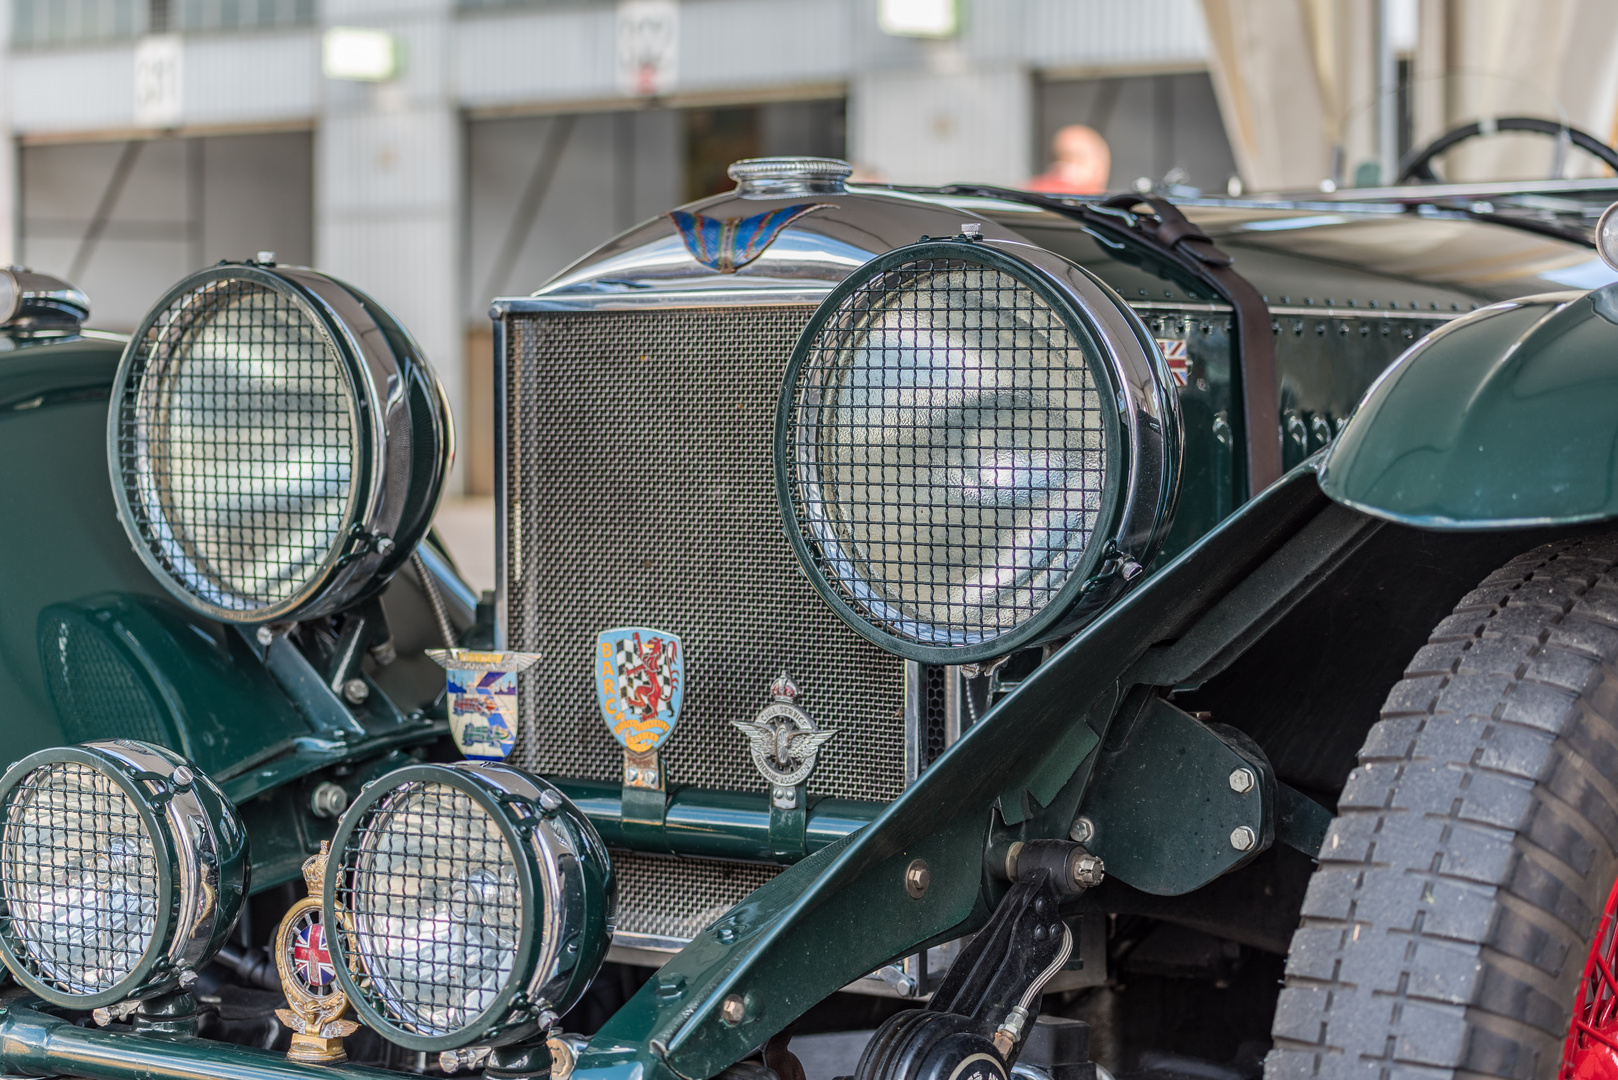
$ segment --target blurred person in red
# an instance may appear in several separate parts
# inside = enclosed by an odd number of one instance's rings
[[[1088,125],[1075,124],[1062,127],[1053,138],[1053,162],[1047,171],[1029,181],[1025,186],[1028,191],[1061,194],[1100,194],[1106,192],[1111,166],[1109,146],[1103,136]]]

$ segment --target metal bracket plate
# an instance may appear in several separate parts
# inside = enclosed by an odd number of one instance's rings
[[[1088,849],[1103,859],[1109,875],[1147,893],[1172,896],[1188,892],[1245,863],[1270,846],[1274,838],[1276,786],[1269,764],[1257,749],[1198,720],[1158,697],[1104,747],[1080,813],[1089,823]]]

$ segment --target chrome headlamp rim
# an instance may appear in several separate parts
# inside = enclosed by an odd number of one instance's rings
[[[444,391],[417,344],[389,312],[366,294],[330,276],[306,268],[231,263],[195,272],[171,287],[144,318],[126,348],[116,373],[108,419],[108,465],[118,514],[139,557],[164,589],[192,610],[223,622],[258,624],[320,617],[354,604],[397,571],[429,527],[449,466],[453,443]],[[184,555],[177,540],[156,535],[144,523],[166,521],[143,496],[145,514],[137,514],[130,490],[158,492],[155,482],[121,459],[130,421],[126,400],[133,376],[146,374],[145,364],[158,347],[147,339],[172,309],[196,305],[233,280],[264,287],[292,304],[326,346],[341,383],[349,418],[352,477],[329,549],[289,596],[272,602],[235,606],[213,602],[187,584],[201,579],[200,571],[183,572]],[[160,336],[185,330],[177,316]]]
[[[888,651],[926,664],[962,664],[998,657],[1072,633],[1119,595],[1156,554],[1168,530],[1178,486],[1182,440],[1179,400],[1166,364],[1146,328],[1119,295],[1086,270],[1049,251],[1023,242],[961,238],[923,241],[880,254],[846,277],[824,300],[804,328],[784,374],[777,412],[774,451],[778,503],[793,551],[821,598],[858,634]],[[1090,364],[1102,406],[1106,456],[1101,505],[1082,557],[1055,596],[1034,614],[999,634],[942,645],[925,643],[875,601],[880,600],[857,573],[846,572],[834,581],[823,564],[851,565],[852,561],[826,549],[827,529],[816,530],[805,507],[815,505],[814,423],[803,418],[812,407],[799,402],[799,393],[822,331],[843,312],[843,303],[875,279],[905,265],[927,260],[954,260],[1004,272],[1032,290],[1068,327],[1093,341],[1100,358]]]
[[[40,768],[63,764],[85,765],[111,780],[134,807],[152,847],[158,881],[154,925],[148,945],[130,972],[106,990],[91,994],[73,993],[33,973],[38,964],[31,959],[15,927],[5,890],[0,888],[0,959],[23,987],[54,1004],[90,1010],[133,998],[146,998],[187,985],[228,938],[247,891],[249,866],[246,833],[232,805],[211,780],[179,754],[153,744],[120,738],[41,750],[11,765],[0,779],[0,860],[11,840],[10,806],[23,780]]]
[[[616,889],[603,842],[588,821],[552,785],[520,769],[494,762],[408,765],[374,781],[346,811],[335,830],[322,898],[323,920],[337,930],[327,938],[339,984],[366,1025],[406,1049],[425,1051],[451,1050],[470,1045],[506,1045],[534,1035],[548,1022],[545,1012],[564,1013],[590,983],[605,956]],[[356,976],[364,962],[359,953],[352,914],[340,906],[340,894],[353,869],[350,863],[355,838],[379,803],[411,784],[446,785],[463,793],[494,822],[515,864],[523,920],[509,979],[489,1006],[454,1032],[429,1036],[408,1029],[378,1004],[381,997]],[[582,929],[569,943],[542,931],[551,912],[561,912]],[[578,862],[577,879],[566,883],[557,862],[570,856]]]

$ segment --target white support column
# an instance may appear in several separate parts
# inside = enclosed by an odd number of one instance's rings
[[[388,82],[368,83],[325,79],[315,153],[316,188],[315,243],[317,266],[372,294],[398,317],[417,339],[445,386],[459,430],[465,430],[466,384],[461,325],[462,123],[454,102],[452,0],[328,0],[322,5],[324,26],[372,27],[396,36],[402,65],[397,76]],[[458,460],[447,491],[460,491],[465,462]]]
[[[876,0],[870,0],[853,6],[853,73],[849,94],[849,151],[857,167],[895,183],[944,184],[959,181],[1018,186],[1040,170],[1032,148],[1035,125],[1033,78],[1023,46],[1027,27],[1024,6],[989,0],[972,4],[956,35],[940,40],[885,34],[878,24]]]
[[[0,266],[16,263],[19,219],[19,185],[17,143],[12,124],[9,60],[12,13],[10,0],[0,0]]]
[[[935,184],[974,182],[1020,187],[1035,171],[1032,152],[1033,114],[1032,77],[1019,65],[1001,62],[988,65],[970,65],[955,75],[920,69],[892,69],[859,74],[850,90],[850,143],[856,164],[894,183]]]

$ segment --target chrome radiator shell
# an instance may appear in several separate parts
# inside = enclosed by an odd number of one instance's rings
[[[878,189],[852,189],[807,200],[826,204],[789,227],[756,261],[724,275],[695,262],[667,217],[638,226],[569,268],[533,296],[498,300],[493,304],[499,647],[542,651],[544,660],[524,676],[523,725],[513,763],[552,775],[621,782],[622,756],[595,704],[590,661],[596,631],[618,625],[650,625],[681,635],[687,654],[686,699],[678,727],[660,753],[669,784],[764,792],[734,720],[753,717],[766,703],[769,683],[785,666],[801,690],[800,704],[839,734],[824,750],[809,795],[887,801],[943,749],[943,679],[863,641],[825,606],[798,568],[774,501],[773,428],[781,378],[800,329],[833,286],[870,257],[923,235],[953,235],[964,221],[982,220],[984,236],[1017,239],[1017,234],[975,211],[995,206],[1027,216],[1027,209],[995,200],[949,201]],[[614,956],[641,962],[676,950],[718,912],[779,871],[778,867],[616,852],[622,892]],[[675,477],[687,486],[674,499],[725,479],[738,486],[745,509],[705,521],[673,511],[654,550],[635,550],[622,536],[585,554],[576,518],[587,509],[608,529],[613,511],[580,501],[578,477],[619,485],[639,467],[642,483]],[[569,378],[582,351],[561,341],[591,319],[601,327],[638,325],[648,348],[638,348],[632,334],[615,345],[619,367],[591,366],[590,377],[622,379],[594,401],[553,402],[572,434],[549,442],[551,455],[536,454],[535,415],[522,413],[519,379],[539,376],[543,353],[552,382]],[[644,356],[687,381],[686,410],[672,416],[661,408],[674,400],[621,364]],[[721,220],[757,214],[794,199],[749,199],[732,193],[684,208]],[[738,572],[724,582],[690,574],[693,552],[710,562],[725,530],[723,545],[746,551]],[[711,446],[741,415],[751,424],[751,450],[716,467]],[[744,393],[696,394],[692,375],[717,370]],[[567,629],[534,633],[539,605],[568,607]],[[703,348],[673,350],[667,323],[681,321]],[[572,493],[541,491],[546,470],[572,471]],[[546,347],[532,340],[539,326],[562,330]],[[614,600],[603,583],[616,576],[632,584]],[[715,618],[717,599],[729,605],[727,619]],[[711,608],[701,620],[689,620],[706,599]]]

